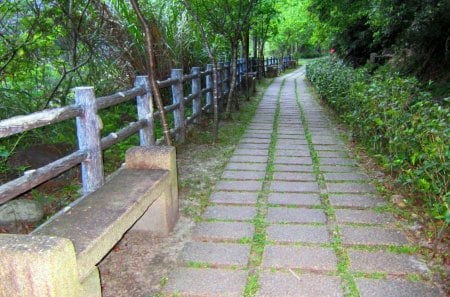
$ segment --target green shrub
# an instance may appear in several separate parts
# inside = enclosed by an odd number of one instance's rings
[[[354,69],[328,59],[321,59],[307,66],[306,76],[315,86],[319,95],[329,103],[339,114],[343,121],[351,127],[355,136],[359,139],[374,153],[382,160],[384,166],[398,176],[399,182],[420,195],[413,195],[421,202],[432,217],[444,222],[444,226],[450,224],[450,214],[449,210],[450,198],[449,190],[450,146],[450,108],[433,102],[430,94],[421,90],[420,85],[415,78],[401,77],[398,73],[394,73],[387,68],[381,68],[371,75],[364,69]],[[450,98],[446,98],[443,102],[448,105]]]

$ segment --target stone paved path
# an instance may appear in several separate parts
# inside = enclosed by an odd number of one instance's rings
[[[387,212],[383,212],[383,200],[378,195],[368,176],[359,169],[356,162],[348,156],[346,146],[335,133],[329,120],[309,92],[304,80],[304,68],[290,74],[277,78],[267,90],[254,118],[228,164],[210,199],[210,205],[193,231],[192,241],[185,246],[180,256],[178,266],[169,277],[163,293],[168,296],[311,296],[413,297],[443,296],[439,290],[426,282],[428,269],[420,260],[410,253],[413,249],[403,232],[397,228],[393,217]]]

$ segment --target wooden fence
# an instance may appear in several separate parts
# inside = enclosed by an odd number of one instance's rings
[[[134,134],[139,132],[140,146],[155,145],[154,121],[161,115],[153,107],[151,93],[147,76],[137,76],[133,88],[107,96],[95,98],[94,87],[78,87],[74,89],[75,95],[75,104],[61,108],[49,109],[27,115],[13,117],[0,121],[0,139],[19,133],[71,119],[76,118],[78,150],[45,166],[35,169],[26,171],[23,176],[8,182],[0,186],[0,205],[76,166],[81,163],[82,181],[82,188],[83,194],[88,194],[100,188],[104,182],[104,176],[102,160],[102,151]],[[200,67],[193,67],[190,74],[183,74],[182,69],[172,69],[170,78],[157,82],[160,88],[170,87],[172,95],[172,104],[164,107],[165,113],[173,112],[174,124],[170,130],[171,136],[180,142],[184,142],[187,126],[198,121],[203,111],[209,111],[212,107],[212,92],[213,86],[212,65],[207,65],[206,70],[201,71]],[[101,138],[101,121],[98,115],[98,110],[113,106],[131,100],[136,98],[138,120],[129,124],[120,130]],[[243,59],[238,62],[236,85],[237,89],[242,84],[247,68],[253,71],[263,71],[269,66],[278,64],[281,59],[271,58],[247,67],[247,63]],[[230,89],[230,63],[220,62],[218,66],[219,75],[219,96],[221,101],[227,95]],[[184,97],[185,85],[188,81],[191,87],[190,94]],[[192,113],[187,113],[185,109],[192,102]]]

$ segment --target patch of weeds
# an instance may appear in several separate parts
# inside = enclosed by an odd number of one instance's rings
[[[210,267],[209,263],[202,262],[188,261],[186,264],[187,267],[192,268],[208,268]]]
[[[360,297],[353,275],[349,272],[350,260],[346,250],[342,244],[342,240],[340,236],[340,229],[336,226],[332,236],[331,245],[334,250],[337,257],[338,263],[338,272],[341,277],[344,281],[342,285],[342,289],[344,290],[346,296],[353,297]]]
[[[387,273],[383,272],[369,272],[371,273],[365,272],[355,272],[354,274],[353,272],[353,277],[356,278],[363,278],[380,279],[386,279],[387,277]]]
[[[422,279],[420,275],[416,274],[407,274],[406,277],[409,281],[414,282],[418,282]]]
[[[238,242],[241,244],[251,244],[252,242],[252,238],[246,237],[242,237],[244,238],[240,238]]]
[[[161,278],[160,281],[160,285],[161,287],[165,286],[168,282],[169,278],[168,280],[168,276],[165,276]]]
[[[259,281],[259,276],[255,274],[251,275],[248,276],[247,281],[244,292],[244,297],[248,297],[255,296],[257,291],[259,288],[259,284],[258,279]]]
[[[388,246],[387,249],[390,252],[398,254],[408,254],[410,255],[419,253],[421,249],[419,246]]]

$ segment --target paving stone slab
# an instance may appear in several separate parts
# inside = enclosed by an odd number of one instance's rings
[[[272,225],[268,226],[267,231],[267,239],[282,243],[295,243],[299,242],[304,243],[314,243],[318,244],[329,243],[329,235],[326,226],[319,226],[297,225],[288,225],[284,224],[282,225]]]
[[[276,154],[280,153],[279,152],[283,153],[283,151],[289,151],[287,152],[297,151],[302,154],[304,154],[307,152],[309,152],[309,146],[307,145],[294,145],[296,146],[290,145],[281,145],[277,144],[276,147]],[[309,156],[308,154],[307,156]]]
[[[364,279],[356,279],[356,283],[361,296],[362,297],[444,297],[444,295],[440,292],[438,288],[419,282],[413,282],[401,280],[385,279]]]
[[[275,164],[274,167],[274,171],[291,172],[313,172],[313,167],[310,165],[291,165],[279,164]]]
[[[291,156],[293,157],[287,156],[276,156],[274,162],[276,164],[284,164],[303,165],[312,165],[312,158],[310,157],[299,157]]]
[[[211,219],[236,220],[239,221],[252,220],[256,214],[256,208],[247,206],[210,206],[206,208],[202,218]]]
[[[165,294],[170,294],[184,296],[220,297],[239,297],[243,296],[247,278],[247,272],[238,270],[215,269],[181,268],[182,267],[177,268],[170,274],[168,283],[163,290]]]
[[[243,138],[254,138],[267,139],[271,139],[271,132],[266,133],[262,133],[250,132],[246,131],[248,132],[244,134]]]
[[[270,139],[252,138],[242,138],[240,141],[241,144],[247,143],[258,144],[268,144],[272,141]]]
[[[308,146],[305,144],[281,144],[277,143],[276,145],[276,149],[279,150],[285,149],[289,150],[293,150],[297,149],[302,150],[306,149]]]
[[[335,209],[336,221],[339,223],[351,223],[374,224],[386,224],[393,223],[395,220],[391,214],[387,213],[382,213],[369,210],[362,210],[340,209]]]
[[[306,139],[304,139],[304,136],[298,136],[298,138],[294,139],[278,139],[277,141],[277,145],[308,145],[308,143]]]
[[[324,177],[326,181],[367,181],[371,179],[365,174],[359,173],[352,173],[340,172],[338,173],[326,173],[325,172]]]
[[[341,145],[342,143],[342,141],[336,140],[338,139],[328,138],[314,138],[314,136],[313,135],[312,141],[313,145]]]
[[[320,205],[321,203],[320,199],[319,194],[311,193],[269,193],[268,200],[269,204],[288,205],[307,206],[316,205]]]
[[[268,149],[237,149],[234,151],[234,155],[245,155],[262,156],[267,156],[268,154]]]
[[[233,181],[223,180],[218,182],[215,186],[216,191],[217,190],[230,191],[260,191],[262,187],[262,181],[256,181],[252,180],[248,181]]]
[[[291,208],[277,207],[269,207],[268,212],[268,220],[271,222],[301,223],[326,223],[326,217],[323,211],[318,209]]]
[[[228,163],[225,169],[226,170],[237,170],[256,171],[266,171],[267,164],[265,163]]]
[[[187,242],[181,252],[179,260],[184,263],[187,264],[191,262],[202,263],[207,263],[212,266],[216,267],[231,266],[246,266],[247,264],[250,252],[250,245],[239,244],[235,243],[224,243],[202,242]]]
[[[272,181],[270,186],[270,190],[276,192],[318,192],[319,190],[318,183],[316,182],[301,182],[279,181]]]
[[[347,152],[343,151],[318,151],[318,156],[322,158],[324,157],[333,158],[347,158],[349,157]]]
[[[323,165],[355,165],[358,163],[354,160],[349,158],[333,158],[323,157],[319,159],[320,164]]]
[[[258,193],[254,192],[232,192],[216,191],[218,192],[213,192],[210,197],[210,201],[214,203],[223,204],[256,204],[258,195]]]
[[[230,158],[229,162],[240,163],[266,163],[268,160],[268,156],[260,156],[242,155],[235,155]]]
[[[337,268],[337,259],[335,254],[332,249],[315,247],[284,246],[272,245],[265,246],[263,257],[262,266],[268,268],[272,267],[277,268],[289,268],[313,271],[335,271]]]
[[[275,157],[280,156],[305,157],[311,157],[310,152],[308,148],[303,149],[305,150],[297,150],[299,149],[293,150],[277,150],[275,153]]]
[[[278,134],[277,137],[278,140],[283,140],[300,139],[305,139],[305,134],[303,133],[298,133],[296,134]],[[297,130],[303,129],[304,128],[299,127],[297,128],[293,128]],[[282,127],[281,129],[283,129]],[[290,127],[289,129],[291,129]],[[280,127],[279,128],[280,130]]]
[[[322,172],[333,172],[342,173],[346,172],[350,173],[354,173],[358,171],[358,167],[354,166],[336,165],[320,165],[319,167]]]
[[[253,224],[249,223],[241,222],[198,222],[194,228],[192,234],[192,239],[199,241],[215,241],[234,240],[238,240],[244,238],[253,238],[254,228]]]
[[[312,173],[289,172],[274,172],[273,177],[274,180],[294,181],[316,181],[316,176]]]
[[[323,145],[315,144],[314,147],[315,150],[318,151],[347,151],[347,149],[342,145]]]
[[[353,250],[348,250],[347,252],[350,259],[350,272],[359,272],[370,273],[381,272],[398,275],[411,274],[424,274],[430,271],[425,264],[412,255],[400,254],[396,254],[384,251],[374,251],[376,252]]]
[[[343,194],[329,193],[329,200],[331,205],[337,207],[363,208],[367,208],[371,207],[382,206],[386,204],[386,203],[383,199],[379,197],[374,195],[360,194]]]
[[[349,245],[407,245],[408,243],[407,237],[405,235],[401,230],[384,228],[378,227],[361,227],[345,226],[341,226],[341,230],[342,240],[344,244]]]
[[[327,182],[326,184],[329,192],[342,193],[372,193],[376,192],[376,191],[375,187],[369,184],[363,183],[351,183],[347,182],[337,183],[333,183]]]
[[[222,179],[227,179],[246,180],[259,180],[264,179],[265,175],[265,171],[224,171],[222,175]]]
[[[303,128],[301,128],[302,126],[300,122],[296,125],[289,125],[288,127],[292,129],[286,129],[280,130],[278,131],[278,135],[293,135],[304,134]]]
[[[242,143],[237,146],[237,149],[267,149],[269,148],[269,144],[265,144],[249,143]]]
[[[332,276],[328,276],[312,274],[298,274],[279,272],[271,273],[273,272],[263,272],[260,276],[260,289],[257,294],[258,297],[313,297],[343,297],[340,278]]]

